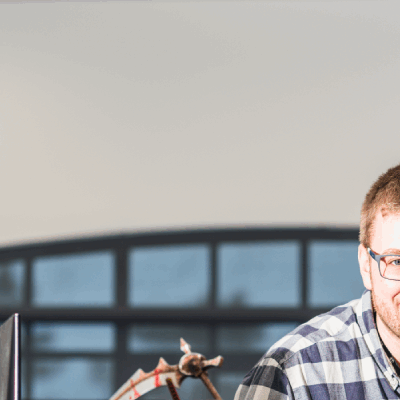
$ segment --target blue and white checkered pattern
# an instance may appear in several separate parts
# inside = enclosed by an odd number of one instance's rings
[[[281,400],[285,399],[310,400],[367,400],[400,399],[400,383],[383,350],[376,329],[371,304],[371,292],[365,291],[361,298],[335,308],[329,312],[318,316],[300,326],[273,345],[252,370],[246,375],[235,396],[235,400]]]

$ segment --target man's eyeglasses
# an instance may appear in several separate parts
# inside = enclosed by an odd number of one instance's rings
[[[374,252],[368,247],[368,252],[373,259],[377,262],[379,269],[380,274],[382,278],[390,280],[400,281],[400,254],[394,255],[396,254],[389,254],[379,255]]]

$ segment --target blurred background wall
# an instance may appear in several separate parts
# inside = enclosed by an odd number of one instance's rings
[[[244,374],[276,339],[314,314],[359,296],[363,288],[357,272],[357,230],[361,201],[372,182],[389,167],[398,164],[399,127],[400,5],[396,1],[296,2],[289,1],[157,2],[125,1],[93,2],[0,2],[0,246],[0,313],[3,317],[20,310],[25,331],[23,396],[27,399],[105,399],[138,368],[153,369],[160,355],[175,364],[180,354],[177,338],[183,336],[209,358],[221,353],[227,358],[224,367],[212,376],[224,399],[231,397]],[[185,381],[181,400],[208,398],[195,383]],[[151,398],[168,398],[168,392],[153,393]]]

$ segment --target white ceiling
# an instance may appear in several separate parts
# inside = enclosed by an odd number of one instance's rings
[[[0,244],[126,231],[226,226],[264,226],[335,225],[356,226],[363,197],[374,179],[388,168],[400,162],[399,108],[400,102],[400,5],[399,1],[315,2],[123,2],[42,2],[0,5]]]

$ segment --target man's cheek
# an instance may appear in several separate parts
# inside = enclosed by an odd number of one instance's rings
[[[382,278],[380,275],[379,278],[375,280],[375,288],[379,288],[381,293],[385,296],[385,295],[389,297],[390,293],[397,294],[395,293],[400,293],[400,281],[396,281]]]

